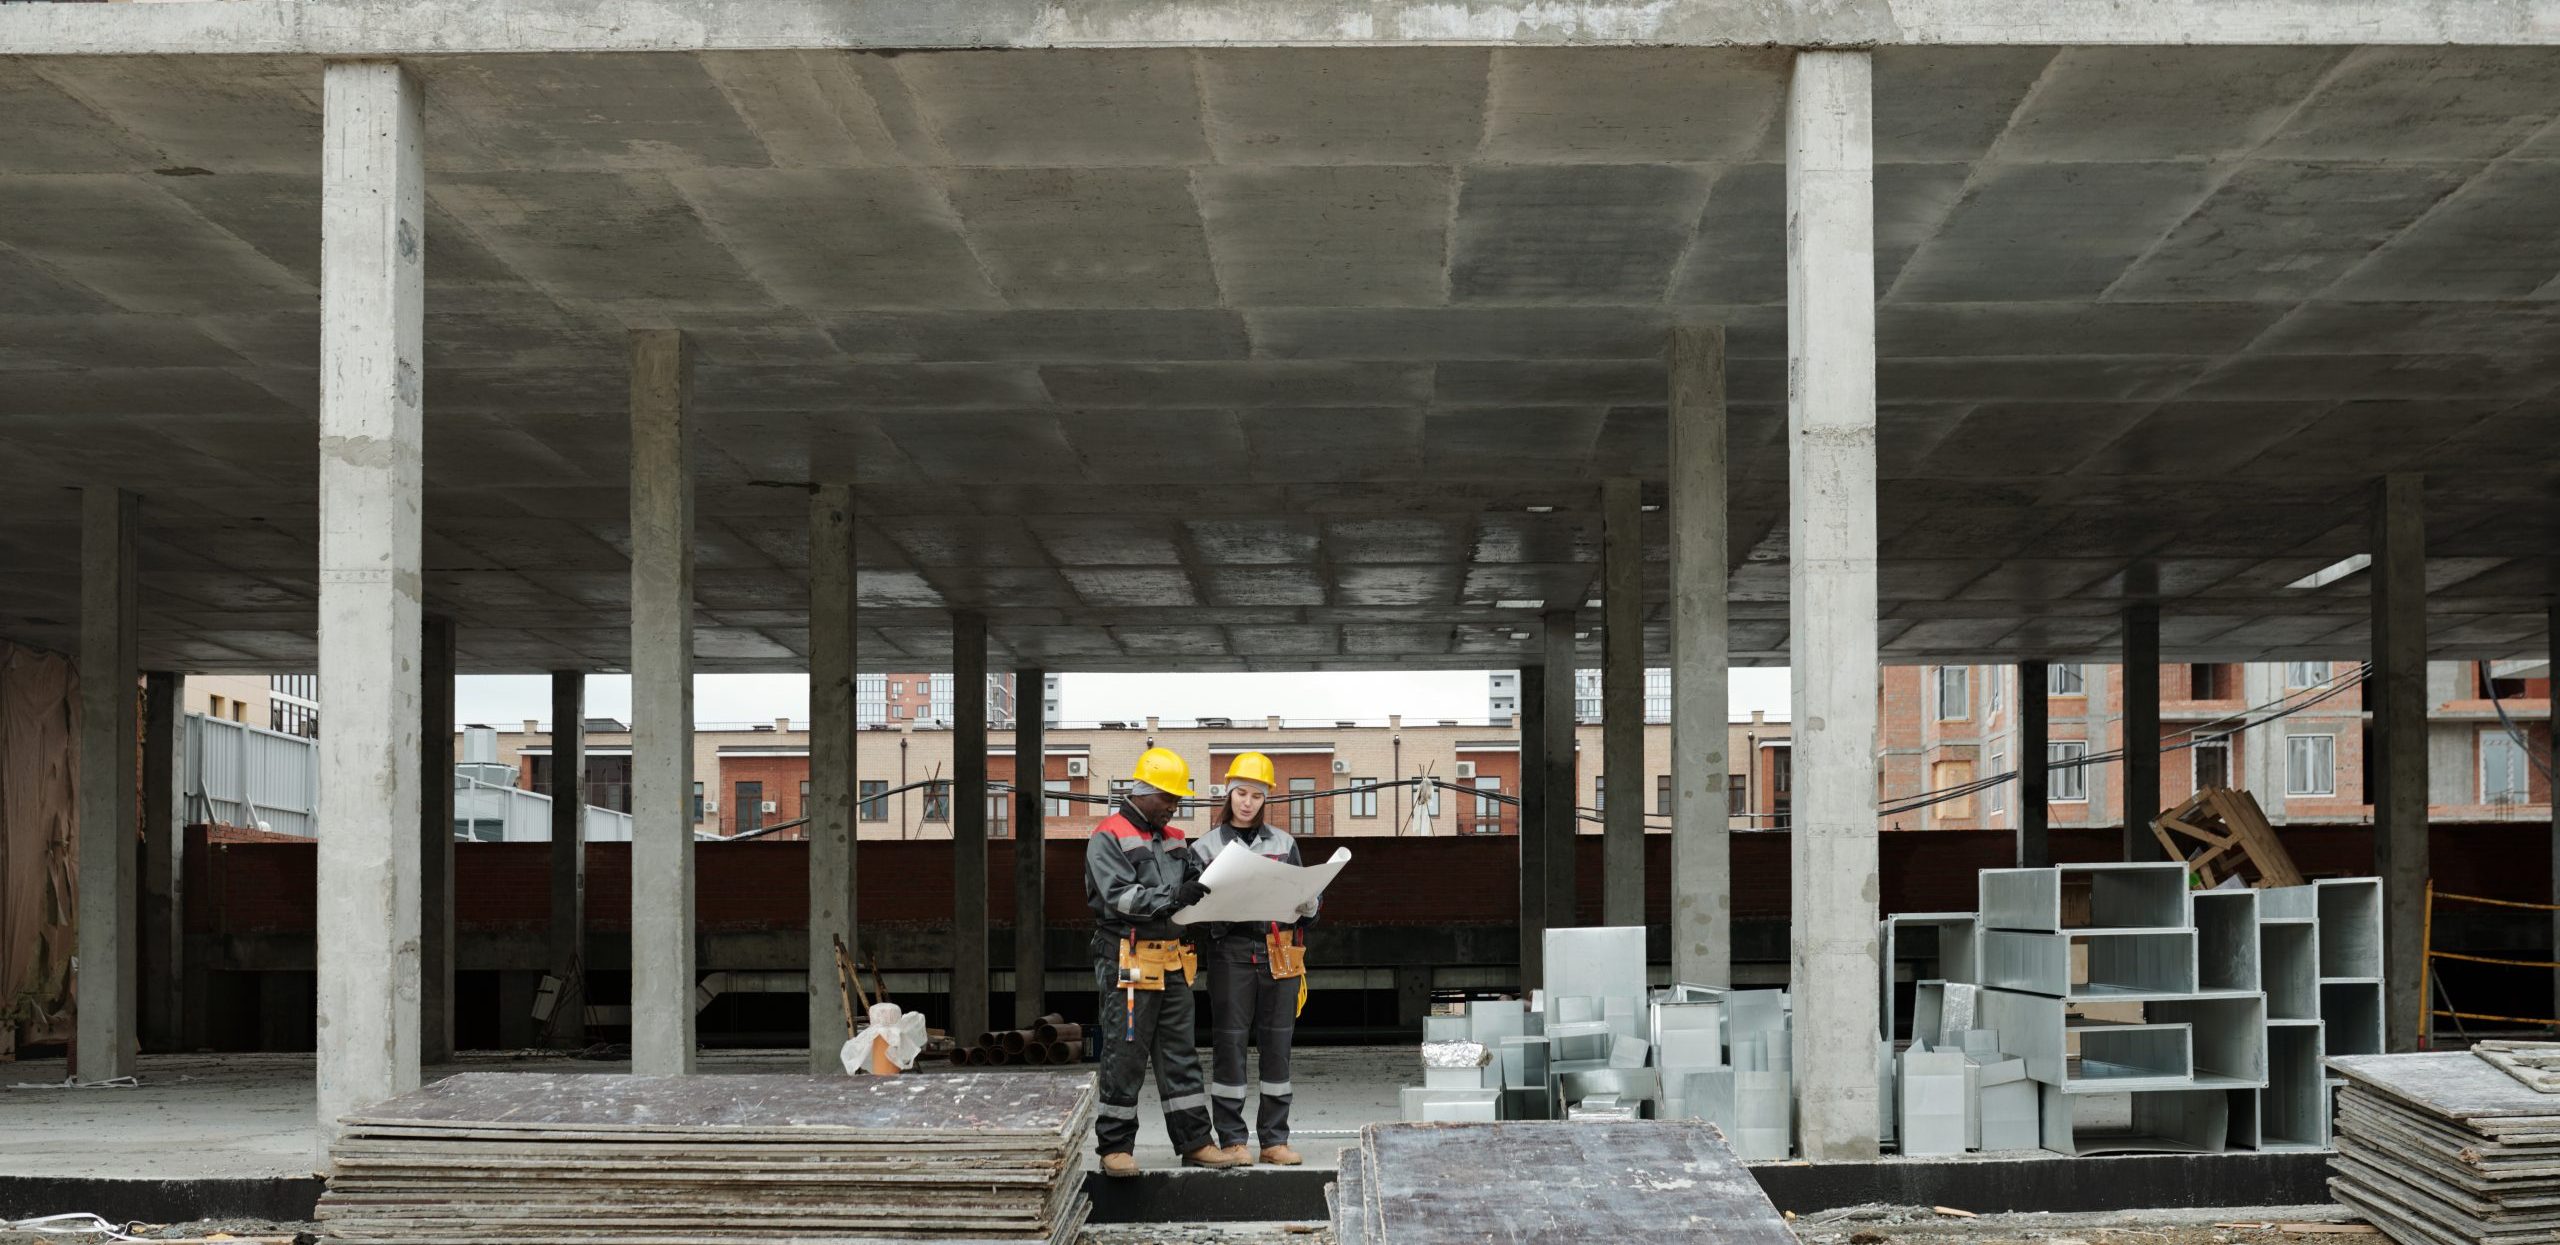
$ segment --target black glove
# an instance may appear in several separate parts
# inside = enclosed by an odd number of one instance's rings
[[[1185,880],[1174,891],[1174,902],[1177,909],[1196,905],[1212,892],[1197,880]]]

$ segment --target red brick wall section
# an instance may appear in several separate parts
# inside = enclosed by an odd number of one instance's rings
[[[1352,844],[1356,859],[1328,895],[1328,920],[1365,925],[1507,925],[1515,914],[1517,837],[1366,838]],[[208,843],[196,827],[188,833],[187,922],[190,932],[220,934],[307,932],[315,928],[315,843]],[[753,841],[697,848],[699,928],[720,931],[803,928],[806,917],[806,843]],[[2009,864],[2014,841],[2007,831],[1947,831],[1879,836],[1884,912],[1971,911],[1976,905],[1976,871]],[[2549,836],[2533,826],[2437,826],[2431,841],[2436,881],[2445,891],[2526,902],[2548,900]],[[458,922],[464,929],[489,932],[537,928],[547,919],[547,844],[464,844],[456,849]],[[927,927],[947,920],[953,875],[946,841],[863,843],[860,902],[866,923]],[[1734,835],[1734,912],[1740,920],[1783,919],[1790,906],[1790,838],[1781,834]],[[2359,876],[2371,873],[2371,831],[2365,827],[2289,827],[2280,836],[2308,876]],[[597,931],[629,928],[629,845],[597,842],[588,846],[588,925]],[[1082,889],[1083,840],[1058,838],[1048,841],[1048,921],[1057,927],[1088,924]],[[2055,827],[2051,841],[2058,861],[2103,860],[2115,851],[2116,831]],[[989,900],[994,921],[1010,925],[1013,842],[990,843]],[[1647,838],[1648,921],[1667,922],[1668,836]],[[1580,919],[1598,921],[1602,842],[1590,835],[1579,841]]]
[[[738,782],[761,782],[761,800],[777,805],[773,813],[758,813],[758,825],[770,825],[803,817],[800,785],[809,778],[809,760],[804,756],[744,756],[721,756],[717,793],[705,792],[720,803],[719,830],[724,836],[740,833],[743,810],[737,797]],[[781,832],[782,837],[802,838],[800,829]]]
[[[1453,811],[1460,834],[1516,834],[1518,830],[1518,805],[1496,801],[1491,807],[1493,817],[1479,817],[1476,797],[1443,792],[1444,814]],[[1516,798],[1522,792],[1521,755],[1517,749],[1495,749],[1480,751],[1459,749],[1457,759],[1475,764],[1477,779],[1495,779],[1501,792]],[[1450,776],[1442,776],[1463,786],[1471,785]],[[1388,794],[1381,792],[1382,815]],[[1456,807],[1451,811],[1447,802],[1453,800]]]

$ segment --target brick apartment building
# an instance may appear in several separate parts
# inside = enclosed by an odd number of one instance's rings
[[[2369,824],[2368,721],[2355,662],[2164,665],[2159,668],[2161,729],[2165,737],[2229,725],[2253,707],[2311,704],[2284,718],[2164,755],[2156,808],[2171,807],[2205,784],[2249,789],[2275,823]],[[2430,817],[2441,822],[2548,821],[2550,785],[2529,759],[2549,748],[2550,686],[2543,663],[2503,663],[2492,670],[2499,701],[2493,704],[2477,663],[2437,662],[2429,664]],[[1891,666],[1884,668],[1879,747],[1880,808],[2018,768],[2024,755],[2016,706],[2017,671],[2011,666]],[[2055,763],[2122,747],[2123,669],[2117,665],[2049,665],[2046,758]],[[2047,820],[2054,826],[2120,826],[2120,768],[2110,763],[2051,771]],[[2014,784],[1884,818],[1886,829],[2009,829],[2016,824]],[[2527,737],[2522,748],[2497,718],[2498,702]]]
[[[1517,808],[1491,796],[1516,796],[1521,789],[1518,721],[1410,720],[1398,717],[1379,723],[1219,719],[1049,728],[1044,743],[1043,783],[1054,792],[1109,796],[1123,784],[1141,750],[1161,744],[1189,760],[1196,780],[1214,786],[1238,752],[1260,751],[1272,756],[1284,793],[1331,792],[1399,778],[1434,777],[1486,797],[1408,787],[1342,794],[1275,808],[1274,821],[1311,836],[1511,834],[1518,830]],[[694,733],[695,823],[704,834],[733,837],[804,818],[809,788],[809,737],[805,725],[781,720],[730,729],[701,728]],[[867,724],[856,737],[857,830],[862,839],[929,839],[949,836],[951,791],[934,783],[952,771],[953,731],[930,720]],[[1791,768],[1787,724],[1755,716],[1729,725],[1729,808],[1735,829],[1782,826],[1789,806]],[[630,748],[628,728],[620,722],[594,718],[585,731],[589,803],[627,809]],[[497,734],[498,757],[527,789],[549,791],[551,738],[537,721]],[[1647,812],[1663,816],[1652,828],[1666,831],[1670,804],[1669,727],[1657,724],[1646,728]],[[1600,728],[1586,724],[1579,729],[1576,801],[1588,810],[1603,807]],[[1101,813],[1099,805],[1051,799],[1043,821],[1050,837],[1086,834]],[[990,732],[989,778],[1011,784],[1019,771],[1009,728]],[[1013,794],[988,795],[991,834],[1012,834]],[[774,833],[798,838],[795,826]]]

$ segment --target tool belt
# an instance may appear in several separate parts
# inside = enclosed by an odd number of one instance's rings
[[[1266,935],[1266,944],[1269,954],[1269,970],[1273,978],[1282,980],[1303,978],[1305,971],[1305,951],[1302,932],[1294,931],[1274,931]]]
[[[1189,944],[1176,940],[1148,940],[1126,939],[1121,942],[1119,967],[1123,989],[1161,991],[1166,988],[1165,975],[1169,971],[1179,966],[1187,983],[1197,978],[1197,954]]]

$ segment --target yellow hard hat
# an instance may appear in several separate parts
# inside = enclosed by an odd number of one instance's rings
[[[1266,787],[1276,787],[1276,773],[1274,764],[1268,756],[1259,752],[1245,752],[1236,756],[1226,774],[1226,779],[1232,781],[1240,779],[1259,783]]]
[[[1186,799],[1193,796],[1187,763],[1174,751],[1160,747],[1147,749],[1138,759],[1133,776],[1135,781]]]

